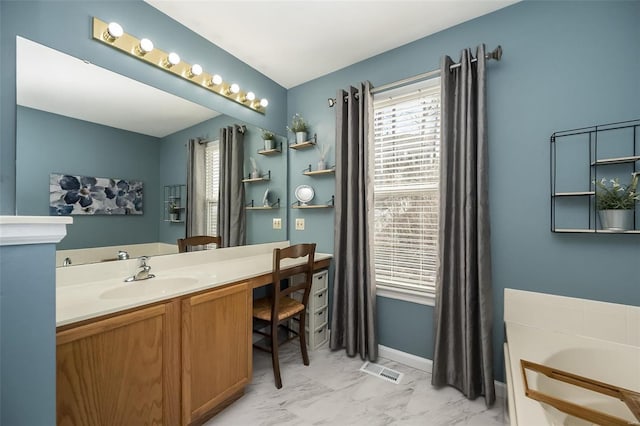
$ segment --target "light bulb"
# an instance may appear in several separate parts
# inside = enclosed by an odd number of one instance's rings
[[[107,31],[104,34],[104,38],[109,41],[113,41],[118,38],[122,36],[124,32],[122,26],[115,22],[110,22],[107,27]]]
[[[139,44],[136,48],[136,53],[141,56],[143,56],[153,50],[154,46],[152,41],[146,38],[142,38],[144,39],[141,39]]]
[[[230,92],[234,94],[237,94],[240,90],[240,88],[238,84],[234,83],[230,86]]]
[[[249,91],[246,95],[245,98],[246,100],[251,101],[255,100],[255,94],[253,92]]]
[[[192,77],[201,75],[203,71],[202,67],[198,64],[193,64],[190,69],[190,76]]]
[[[179,55],[172,51],[164,61],[163,65],[168,68],[169,68],[180,63],[180,59]]]
[[[262,98],[260,101],[260,106],[264,108],[266,108],[267,107],[269,103],[267,99],[266,98]]]
[[[212,76],[212,77],[209,84],[212,85],[218,85],[222,83],[222,81],[223,81],[221,76],[217,74],[216,74]]]

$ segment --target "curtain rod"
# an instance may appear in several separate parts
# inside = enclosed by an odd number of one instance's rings
[[[247,130],[246,125],[243,125],[235,124],[236,128],[237,126],[238,128],[239,133],[244,134],[245,134],[246,130]],[[212,142],[214,142],[214,140],[203,138],[198,138],[198,144],[206,144]]]
[[[440,74],[440,69],[430,71],[401,80],[374,88],[371,91],[372,94],[378,93],[404,86],[409,84],[427,79],[436,76]],[[492,52],[485,54],[485,58],[488,60],[492,60],[500,61],[503,53],[502,48],[499,44]],[[336,102],[336,98],[329,98],[328,103],[329,107],[333,107]],[[460,67],[461,63],[457,63],[450,66],[450,71]],[[346,103],[348,99],[348,95],[345,95],[343,99]],[[477,62],[477,58],[473,58],[470,62]],[[356,98],[357,100],[357,93]]]

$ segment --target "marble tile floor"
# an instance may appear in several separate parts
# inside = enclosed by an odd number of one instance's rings
[[[394,384],[359,371],[363,363],[359,357],[349,358],[344,351],[331,351],[325,348],[310,352],[310,366],[303,366],[297,341],[285,344],[281,349],[280,360],[283,388],[278,391],[274,385],[270,354],[254,350],[254,368],[253,381],[246,389],[244,396],[207,422],[205,426],[304,425],[416,425],[441,426],[448,425],[498,426],[507,424],[505,403],[500,397],[492,409],[487,409],[482,398],[470,401],[453,388],[434,389],[430,383],[430,374],[398,363],[381,358],[377,363],[404,373],[401,384]]]

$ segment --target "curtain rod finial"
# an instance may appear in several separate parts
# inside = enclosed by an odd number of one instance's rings
[[[336,102],[336,99],[334,98],[328,98],[328,105],[330,108],[334,106]]]
[[[487,59],[495,59],[496,61],[500,61],[503,51],[502,52],[502,48],[499,44],[494,50],[487,55]]]

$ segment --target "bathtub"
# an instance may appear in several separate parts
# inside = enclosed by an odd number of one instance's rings
[[[640,393],[640,307],[621,305],[512,290],[506,290],[505,295],[505,323],[507,342],[505,346],[505,359],[510,423],[514,426],[530,426],[552,425],[575,426],[592,425],[592,423],[567,414],[549,405],[527,397],[520,360],[526,360]],[[530,389],[620,418],[634,424],[640,423],[623,402],[614,398],[553,379],[531,370],[526,370],[527,382]]]

